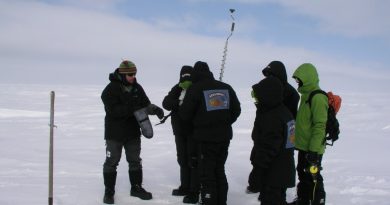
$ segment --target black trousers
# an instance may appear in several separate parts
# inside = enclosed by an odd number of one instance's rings
[[[202,200],[205,205],[226,205],[227,201],[228,183],[225,172],[225,163],[227,159],[230,140],[225,142],[216,143],[212,142],[200,142],[201,164],[201,172],[200,176],[201,186],[201,192]]]
[[[280,190],[280,194],[279,192],[282,201],[285,202],[286,200],[286,194],[287,188],[271,187],[262,187],[262,185],[257,182],[263,181],[265,180],[260,179],[261,177],[258,173],[260,168],[256,167],[253,163],[252,165],[252,169],[249,175],[248,179],[248,183],[249,185],[253,190],[257,190],[261,192],[262,190],[266,190],[267,193],[261,193],[260,192],[259,199],[261,199],[261,195],[263,195],[263,196],[270,192],[272,192],[271,193],[267,195],[271,196],[276,196],[276,193],[273,193],[275,191]],[[255,151],[254,147],[253,146],[251,153],[251,160],[253,159]],[[266,199],[267,201],[269,197],[266,197],[265,201]],[[271,201],[275,201],[278,199],[273,200],[272,198]],[[279,196],[278,194],[277,199]]]
[[[262,185],[260,196],[261,205],[283,205],[285,202],[286,195],[285,194],[286,188],[267,186],[269,185],[264,185],[263,187]]]
[[[131,139],[123,142],[111,140],[106,140],[106,158],[103,167],[103,172],[105,173],[109,173],[116,172],[117,168],[118,165],[121,158],[122,150],[124,147],[125,151],[126,159],[128,163],[129,169],[129,171],[135,171],[140,170],[142,169],[142,165],[141,163],[142,159],[140,158],[141,146],[141,141],[140,137],[136,137],[136,138]]]
[[[324,205],[325,203],[326,194],[324,188],[323,178],[321,174],[321,170],[318,171],[316,178],[317,178],[317,182],[315,184],[312,176],[307,170],[310,165],[306,158],[307,152],[299,150],[298,155],[298,160],[297,169],[298,177],[299,181],[297,187],[297,192],[299,203],[299,205]],[[319,161],[319,165],[321,166],[322,158],[321,154]]]
[[[199,157],[199,148],[198,143],[191,138],[186,136],[175,136],[175,140],[177,155],[177,160],[180,167],[180,178],[181,188],[186,189],[191,193],[198,194],[200,185],[199,178],[199,169],[198,165]]]
[[[256,166],[252,163],[252,169],[249,175],[248,179],[248,183],[252,190],[258,190],[258,192],[261,188],[260,184],[258,184],[258,181],[260,181],[259,177],[257,173],[258,173]],[[254,147],[253,147],[251,151],[250,158],[251,162],[254,158],[255,152],[256,151]]]

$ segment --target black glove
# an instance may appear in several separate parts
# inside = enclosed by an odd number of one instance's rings
[[[156,109],[155,107],[155,112],[157,116],[160,120],[164,118],[164,112],[162,108],[158,107]]]
[[[164,113],[163,109],[153,104],[149,104],[151,105],[148,105],[147,110],[148,114],[151,115],[157,115],[158,118],[161,119],[164,117]]]
[[[319,162],[319,154],[318,154],[314,152],[309,151],[306,155],[306,158],[308,162],[310,165],[314,165],[318,166]]]

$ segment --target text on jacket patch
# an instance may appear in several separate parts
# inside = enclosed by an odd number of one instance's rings
[[[221,110],[228,109],[229,109],[229,105],[230,99],[228,90],[224,89],[222,90],[207,90],[203,91],[204,95],[205,102],[207,111]]]

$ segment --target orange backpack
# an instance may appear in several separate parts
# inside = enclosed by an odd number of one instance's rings
[[[328,116],[326,126],[326,135],[324,141],[324,143],[326,143],[326,145],[330,145],[333,146],[334,141],[338,140],[340,132],[339,123],[338,118],[337,120],[336,115],[339,110],[340,109],[342,100],[340,96],[336,95],[335,95],[331,92],[326,93],[325,91],[321,90],[316,90],[311,92],[307,101],[306,102],[307,104],[308,102],[311,107],[311,100],[313,96],[319,93],[320,94],[326,95],[328,99],[328,106],[329,104],[328,112]],[[331,141],[331,143],[326,142]]]

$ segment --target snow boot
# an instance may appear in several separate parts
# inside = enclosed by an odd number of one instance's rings
[[[176,189],[173,189],[172,194],[174,196],[185,196],[189,194],[189,193],[188,189],[186,189],[181,186]]]
[[[137,197],[143,200],[148,200],[152,199],[152,194],[149,192],[148,192],[143,188],[139,185],[135,185],[131,187],[131,191],[130,195],[136,197]]]
[[[106,204],[114,204],[114,196],[113,195],[109,195],[105,194],[103,199],[103,203]]]
[[[103,173],[105,189],[105,195],[104,193],[103,203],[108,204],[114,204],[114,202],[115,186],[117,173],[115,172],[107,172]]]
[[[247,185],[246,192],[248,194],[253,194],[261,192],[260,191],[260,190],[249,185],[248,187]]]
[[[131,189],[130,194],[132,196],[137,197],[143,200],[148,200],[152,199],[152,195],[151,193],[146,191],[142,186],[143,174],[141,169],[138,170],[133,171],[129,171],[129,176],[131,185]]]
[[[216,195],[215,193],[204,193],[202,192],[201,196],[202,204],[205,205],[213,205],[217,204],[217,200]]]
[[[199,200],[199,194],[197,193],[190,193],[183,198],[183,203],[190,204],[197,204]]]
[[[308,200],[303,200],[298,198],[296,199],[295,199],[291,202],[287,203],[289,202],[286,202],[287,205],[310,205],[310,201]]]

